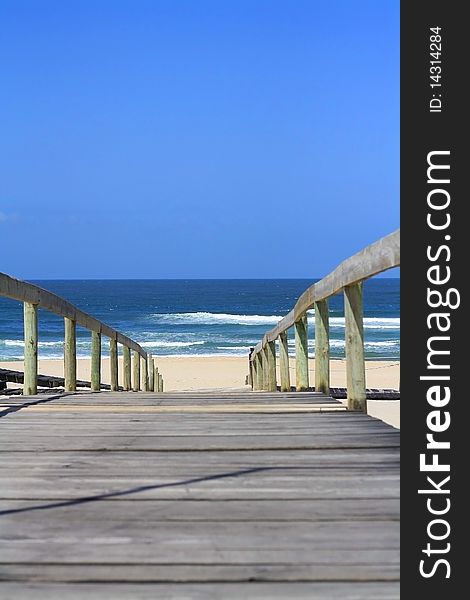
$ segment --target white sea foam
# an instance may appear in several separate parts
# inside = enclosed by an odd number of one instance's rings
[[[400,318],[385,318],[365,317],[363,321],[365,329],[389,329],[400,330]],[[331,317],[329,320],[330,328],[345,328],[345,317]]]
[[[371,342],[365,341],[364,346],[366,349],[371,348],[388,348],[392,347],[396,348],[400,346],[400,340],[385,340],[383,341],[373,341]],[[330,339],[330,348],[345,348],[345,340],[339,339]]]
[[[192,313],[156,313],[151,316],[159,323],[177,324],[216,325],[232,324],[256,326],[267,325],[276,325],[282,318],[282,316],[276,315],[254,315],[200,312]],[[400,327],[400,318],[382,317],[384,318],[372,317],[366,317],[364,320],[364,329],[393,329],[398,330]],[[332,328],[336,327],[341,328],[345,328],[345,321],[344,317],[331,317],[329,321]],[[313,325],[314,319],[314,311],[308,311],[309,320]]]
[[[240,351],[244,353],[248,352],[249,351],[251,346],[217,346],[217,349],[221,350],[225,350]]]
[[[24,341],[22,340],[15,340],[5,339],[7,340],[2,340],[0,343],[6,346],[18,346],[23,347],[24,345]]]
[[[282,317],[278,316],[246,315],[219,313],[203,312],[196,312],[192,313],[156,313],[151,316],[159,323],[184,324],[196,324],[205,325],[220,324],[257,325],[275,325]]]
[[[392,347],[395,348],[399,348],[400,344],[400,340],[396,340],[370,341],[365,341],[364,346],[366,348],[388,348]],[[330,348],[345,348],[345,339],[339,339],[331,338],[329,342],[330,342]],[[315,345],[314,340],[308,340],[308,346],[309,350],[314,349]],[[294,340],[289,340],[288,345],[289,349],[292,350],[295,348],[295,344]]]
[[[158,348],[160,347],[165,348],[169,348],[174,347],[174,348],[195,346],[202,345],[206,342],[202,341],[185,342],[173,341],[152,341],[148,342],[142,340],[141,345],[145,347]]]
[[[229,357],[247,357],[247,352],[230,352],[224,351],[226,352],[204,352],[196,354],[191,354],[187,353],[181,354],[171,354],[171,358],[186,358],[190,357],[201,358]]]
[[[5,339],[7,340],[0,341],[0,345],[2,343],[6,346],[20,347],[24,347],[24,340],[15,340]],[[62,341],[38,341],[38,347],[55,347],[64,345]]]
[[[341,340],[335,339],[330,339],[330,348],[344,348],[345,346],[345,340],[339,339]]]
[[[383,341],[365,342],[364,345],[366,348],[369,347],[399,347],[401,341],[397,340],[385,340]]]

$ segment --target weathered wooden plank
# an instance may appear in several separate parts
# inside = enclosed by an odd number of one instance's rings
[[[23,393],[29,395],[33,395],[37,394],[38,358],[38,328],[37,305],[26,302],[24,304],[24,386]]]
[[[266,393],[261,396],[256,394],[244,393],[238,395],[221,393],[209,394],[177,393],[166,392],[163,396],[152,393],[140,393],[136,395],[118,394],[109,393],[106,397],[107,401],[106,405],[124,405],[128,404],[133,406],[150,405],[165,402],[177,405],[202,400],[206,403],[217,403],[221,401],[234,404],[268,402],[277,401],[281,402],[294,400],[298,403],[329,403],[336,406],[341,406],[341,402],[323,394],[314,392],[306,392],[301,395],[297,393]],[[49,396],[45,394],[41,399],[47,400],[52,397],[51,401],[47,406],[65,405],[67,406],[96,405],[96,398],[93,394],[82,392],[77,395],[63,395],[53,393]],[[22,405],[27,401],[23,398],[7,398],[4,403],[13,405],[15,402]],[[138,398],[144,402],[138,404],[134,401]],[[31,403],[37,403],[38,399],[34,398]]]
[[[237,439],[241,436],[251,436],[261,451],[263,442],[270,447],[273,442],[273,435],[277,438],[287,438],[289,433],[275,429],[255,430],[248,429],[244,432],[240,426],[233,432],[223,428],[218,432],[217,423],[212,423],[212,429],[217,429],[217,431],[210,431],[210,426],[202,427],[200,432],[195,428],[188,428],[177,434],[179,439],[194,437],[200,438],[200,447],[205,437],[217,442],[221,436],[234,439],[227,443],[237,443]],[[173,438],[169,431],[164,431],[162,427],[137,428],[133,427],[128,429],[125,422],[119,422],[120,427],[127,430],[120,434],[112,432],[103,425],[93,423],[93,427],[109,445],[114,440],[116,444],[127,441],[128,437],[139,435],[146,438],[157,436],[163,438]],[[292,431],[293,438],[292,442],[297,446],[300,439],[305,440],[315,439],[317,450],[321,449],[321,443],[328,434],[317,427],[312,433],[300,428]],[[347,438],[351,440],[360,441],[370,435],[374,439],[384,438],[391,443],[394,439],[397,446],[399,440],[392,434],[377,429],[373,431],[362,430]],[[79,444],[82,437],[84,443],[88,443],[87,438],[94,438],[92,433],[85,434],[77,428],[70,428],[70,435],[74,443]],[[47,444],[48,430],[43,430],[30,437],[35,444]],[[49,447],[52,451],[57,444],[60,451],[65,435],[54,435]],[[18,430],[11,430],[4,433],[8,438],[5,444],[14,443],[9,437],[22,432]],[[342,429],[343,434],[348,436],[348,429]],[[335,435],[335,439],[341,437],[338,431]],[[82,423],[82,430],[86,427],[86,422]],[[145,443],[151,443],[148,438]],[[333,447],[328,445],[329,450]],[[2,464],[0,471],[4,468]],[[389,442],[386,447],[390,447]],[[296,446],[295,450],[299,450]]]
[[[223,499],[237,500],[244,499],[271,499],[281,503],[287,499],[315,501],[319,499],[332,498],[373,498],[380,499],[397,497],[398,493],[392,491],[399,478],[399,468],[389,467],[386,476],[380,473],[379,467],[363,469],[351,468],[349,473],[331,466],[320,469],[304,470],[299,468],[251,467],[232,467],[228,465],[213,465],[206,473],[194,465],[192,474],[182,466],[171,472],[171,468],[151,470],[146,474],[141,468],[134,473],[119,471],[116,464],[108,474],[100,476],[98,465],[92,463],[89,475],[82,469],[69,468],[57,476],[57,469],[52,470],[51,476],[44,480],[35,473],[22,471],[16,475],[12,472],[2,475],[2,487],[1,496],[3,500],[28,499],[38,501],[38,506],[44,508],[42,502],[68,499],[73,504],[91,496],[101,499],[120,500],[128,498],[138,501],[156,499],[183,498],[186,493],[188,498],[212,500]],[[361,483],[364,489],[356,491],[355,480]],[[123,463],[127,467],[127,456],[120,456]],[[57,482],[60,478],[61,489],[57,489]],[[154,454],[153,459],[164,460]],[[291,515],[289,520],[295,520],[295,515]],[[277,487],[277,494],[271,489]],[[83,487],[86,483],[86,494]],[[283,489],[289,484],[289,489]],[[243,490],[249,486],[250,490]]]
[[[346,433],[340,436],[324,435],[320,434],[313,436],[300,434],[291,436],[279,435],[253,436],[220,436],[216,435],[206,436],[140,436],[137,440],[135,436],[122,435],[116,438],[112,436],[96,439],[92,436],[56,436],[52,439],[47,439],[47,436],[35,436],[30,438],[28,442],[28,449],[39,451],[62,450],[70,451],[84,449],[94,450],[98,448],[109,450],[115,447],[118,442],[124,449],[136,451],[153,449],[155,451],[177,450],[181,451],[200,450],[241,450],[248,451],[256,449],[273,450],[277,448],[282,449],[314,449],[347,448],[398,447],[398,439],[390,433],[364,434]],[[20,450],[24,445],[21,441],[9,440],[2,443],[3,450]]]
[[[383,498],[399,498],[399,475],[380,478],[373,475],[355,480],[351,477],[343,478],[328,477],[311,479],[307,477],[300,479],[289,477],[253,477],[244,479],[236,478],[208,479],[206,483],[189,483],[187,479],[178,480],[172,479],[155,480],[152,486],[147,479],[133,479],[111,478],[101,482],[96,479],[77,478],[73,481],[69,478],[64,482],[56,482],[42,482],[36,478],[28,478],[23,481],[10,481],[8,489],[4,488],[1,496],[4,500],[21,498],[34,500],[41,504],[69,501],[72,508],[79,498],[94,496],[108,498],[111,493],[120,498],[124,493],[130,497],[134,492],[136,502],[167,499],[175,501],[198,500],[218,500],[231,501],[244,499],[255,502],[268,499],[282,501],[290,499],[312,501],[319,499],[330,499],[341,498],[358,499],[366,497],[381,502]],[[32,485],[42,485],[41,489],[32,490]],[[147,488],[142,491],[135,490],[143,487]],[[86,484],[86,494],[82,493]]]
[[[332,586],[339,580],[348,582],[349,594],[358,586],[359,594],[363,593],[362,585],[367,581],[398,582],[399,576],[399,568],[396,556],[382,555],[382,560],[364,564],[343,564],[341,555],[337,558],[328,553],[323,564],[317,558],[317,563],[311,564],[299,562],[292,558],[284,563],[276,562],[266,562],[262,564],[231,564],[227,561],[217,563],[213,565],[201,564],[169,564],[163,559],[159,563],[122,565],[110,564],[74,564],[60,563],[56,565],[15,562],[3,569],[2,577],[3,581],[82,582],[100,582],[100,592],[106,582],[125,584],[130,582],[159,583],[166,583],[170,582],[184,584],[175,598],[195,598],[195,596],[187,596],[184,591],[188,582],[231,582],[232,587],[237,581],[238,596],[229,596],[237,598],[260,598],[258,594],[246,596],[245,585],[254,582],[288,582],[292,587],[297,581],[310,582],[322,582],[324,596],[319,596],[322,600],[329,599],[327,582]],[[363,595],[350,595],[345,594],[344,598],[364,599]],[[289,595],[288,589],[284,589],[285,598],[295,598]],[[365,596],[379,600],[382,596]],[[155,598],[170,598],[156,594]],[[196,596],[202,600],[209,597],[205,596]],[[227,596],[214,596],[219,600]],[[123,598],[118,593],[115,598]],[[399,596],[393,596],[394,600],[398,600]],[[102,598],[101,594],[93,597]],[[70,598],[66,595],[60,598]],[[131,596],[133,600],[138,596]],[[41,596],[41,600],[47,599]]]
[[[98,412],[119,412],[123,413],[130,412],[152,413],[159,409],[164,409],[168,412],[183,412],[190,407],[198,411],[215,412],[220,409],[229,411],[236,414],[258,409],[263,409],[274,414],[292,406],[292,412],[302,409],[306,411],[315,411],[319,409],[331,411],[345,411],[345,406],[341,403],[336,403],[317,399],[313,401],[302,401],[295,399],[268,398],[262,397],[257,401],[249,400],[238,404],[232,400],[214,399],[205,403],[201,403],[196,398],[185,400],[162,398],[161,402],[146,402],[142,400],[142,404],[120,403],[110,399],[109,405],[85,403],[80,403],[73,407],[66,403],[58,402],[49,402],[40,398],[38,403],[30,402],[24,406],[7,403],[1,406],[5,408],[16,407],[22,414],[22,418],[32,417],[37,413],[50,413],[52,417],[56,413],[65,412],[68,416],[74,412],[78,416],[85,411]],[[141,399],[137,396],[136,401]]]
[[[321,412],[334,413],[342,413],[346,411],[346,407],[317,403],[313,404],[293,402],[289,403],[264,403],[256,404],[252,403],[236,405],[232,403],[212,404],[205,406],[198,403],[190,404],[182,403],[179,407],[174,404],[155,406],[141,406],[124,405],[119,408],[119,412],[123,414],[131,414],[145,416],[152,413],[157,414],[167,413],[172,414],[195,414],[199,413],[204,414],[228,413],[233,414],[246,414],[253,413],[257,414],[306,413],[317,413]],[[74,409],[74,414],[78,417],[86,412],[111,415],[116,413],[116,405],[106,406],[98,405],[93,407],[84,406]],[[38,405],[27,406],[29,413],[45,413],[59,414],[63,412],[70,413],[69,407],[65,406],[46,407]]]
[[[260,432],[251,430],[247,430],[245,435],[240,427],[235,432],[231,432],[224,430],[219,434],[233,439],[228,443],[232,444],[241,443],[240,436],[249,435],[257,439],[256,443],[259,451],[266,451],[263,447],[263,443],[272,448],[273,436],[285,439],[283,446],[287,451],[286,445],[288,436],[288,433],[268,430]],[[198,445],[194,448],[194,452],[208,451],[203,449],[203,441],[207,438],[209,443],[217,442],[220,436],[216,433],[210,433],[209,426],[198,434],[195,429],[189,429],[178,435],[182,442],[185,448],[187,443],[184,439],[198,437]],[[114,439],[115,444],[126,443],[129,437],[141,435],[147,439],[141,443],[150,446],[152,434],[150,428],[141,430],[134,428],[125,434],[119,435]],[[323,433],[318,430],[312,432],[311,437],[317,438],[317,445],[313,448],[309,447],[304,450],[320,452],[323,449],[342,451],[349,448],[339,447],[329,445],[325,448],[320,444],[325,439],[318,436],[334,435],[333,429],[329,428]],[[98,445],[94,450],[89,444],[94,435],[77,433],[78,429],[73,429],[70,433],[74,443],[73,449],[79,451],[78,445],[81,443],[88,445],[83,450],[88,452],[100,449]],[[370,432],[377,440],[380,437],[387,441],[387,445],[383,448],[396,448],[399,440],[390,434],[384,433],[379,430],[375,430],[375,433]],[[113,434],[103,426],[93,424],[94,430],[103,436],[103,440],[107,442],[107,447],[110,448],[110,444]],[[297,429],[293,432],[293,443],[296,447],[291,450],[297,452],[303,450],[298,445],[299,435],[303,439],[308,439],[308,435],[305,430]],[[57,450],[63,450],[64,436],[54,436],[54,439],[46,446],[50,451],[55,452],[54,443],[57,444]],[[5,442],[5,446],[2,446],[2,452],[4,452],[7,446],[14,443],[13,436],[21,433],[17,431],[6,432],[8,438]],[[46,441],[46,433],[41,433],[31,438],[35,445],[39,445]],[[164,432],[161,428],[157,428],[155,434],[162,438],[172,438],[170,434]],[[310,468],[323,469],[330,463],[324,461],[321,456],[318,456],[319,466]],[[353,457],[357,458],[357,450],[367,450],[368,448],[360,447],[356,442]],[[359,442],[361,435],[365,437],[368,433],[363,431],[352,439]],[[154,448],[150,447],[142,448],[142,452],[158,451],[158,448]],[[24,452],[16,446],[7,448],[12,452]],[[261,464],[268,466],[270,463],[262,457]],[[3,464],[0,468],[0,473],[5,473],[5,467]],[[18,466],[18,474],[23,472],[23,466]],[[279,458],[272,458],[274,467]],[[119,426],[124,427],[126,426],[125,422],[119,422]],[[213,422],[212,427],[216,428],[217,424]],[[238,448],[241,453],[247,450]],[[91,459],[84,460],[87,465]],[[177,446],[174,449],[175,453],[179,450]],[[23,460],[19,455],[16,460]],[[346,435],[348,430],[343,430]],[[282,463],[278,466],[281,470]],[[395,446],[391,443],[395,440]],[[348,460],[345,464],[350,464]],[[377,445],[372,446],[376,449]],[[126,460],[130,460],[129,456]],[[252,464],[250,460],[248,464]],[[363,468],[368,468],[367,465]]]
[[[164,399],[177,402],[182,401],[202,400],[206,401],[216,401],[222,399],[236,403],[245,402],[259,402],[266,398],[278,400],[295,400],[299,402],[314,401],[319,401],[323,403],[328,401],[333,404],[340,404],[339,401],[319,392],[307,392],[300,395],[295,392],[286,393],[274,392],[268,392],[261,397],[257,395],[242,390],[242,392],[235,393],[219,391],[212,393],[203,394],[194,392],[165,392],[164,396],[153,394],[141,393],[136,395],[118,394],[108,394],[106,397],[108,405],[111,401],[119,404],[128,403],[135,405],[135,399],[138,397],[149,402],[156,401],[160,402]],[[58,395],[53,392],[54,404],[61,403],[67,404],[75,406],[81,403],[92,404],[97,401],[93,394],[84,392],[77,395],[64,395],[59,399]],[[25,399],[15,399],[18,403],[22,404]],[[14,402],[14,397],[7,400]]]
[[[324,563],[318,553],[312,557],[312,563],[302,562],[300,551],[295,557],[293,551],[288,549],[285,562],[279,559],[270,560],[266,557],[264,563],[251,562],[252,552],[247,552],[247,565],[240,560],[243,550],[237,554],[233,553],[239,560],[234,561],[231,555],[227,555],[222,551],[213,557],[214,565],[207,564],[203,557],[201,564],[180,564],[186,558],[180,551],[179,556],[164,558],[149,564],[145,561],[139,564],[134,563],[121,565],[113,563],[96,564],[94,560],[90,563],[82,559],[83,563],[69,564],[62,562],[56,565],[16,561],[12,561],[2,569],[2,579],[21,581],[70,581],[131,582],[179,582],[198,581],[202,582],[221,581],[235,582],[272,581],[348,581],[353,590],[357,581],[398,581],[399,577],[398,553],[380,553],[381,560],[368,560],[372,555],[371,551],[358,552],[367,562],[360,564],[349,564],[344,561],[345,553],[325,552]],[[97,549],[91,548],[94,555],[99,551],[106,557],[106,550],[103,545]],[[63,552],[70,552],[72,548],[64,545]],[[357,600],[362,600],[362,596],[352,596]],[[191,550],[197,554],[197,550],[191,545]],[[272,551],[267,557],[275,555]],[[242,594],[242,598],[248,597]]]
[[[230,563],[234,564],[291,563],[309,564],[312,568],[311,579],[317,579],[319,574],[314,573],[315,567],[331,563],[355,570],[367,578],[375,561],[371,560],[370,551],[381,551],[386,544],[392,564],[397,565],[399,550],[399,528],[396,522],[380,521],[356,522],[297,522],[237,523],[198,521],[153,522],[151,527],[140,521],[130,520],[115,526],[100,521],[84,522],[78,528],[76,523],[49,521],[41,525],[41,518],[36,518],[23,533],[12,528],[3,535],[9,541],[0,548],[0,562],[75,563],[122,564],[124,556],[126,564],[173,563],[199,564]],[[132,544],[132,553],[126,552],[130,540]],[[7,522],[19,520],[12,515]]]
[[[33,427],[35,435],[54,435],[54,427],[64,424],[67,428],[67,433],[80,432],[88,436],[86,424],[99,428],[100,433],[121,434],[137,432],[167,435],[175,435],[175,427],[179,436],[191,433],[218,435],[222,433],[229,435],[243,434],[262,435],[268,431],[281,435],[288,435],[297,433],[314,434],[325,432],[341,433],[346,432],[358,433],[391,432],[382,421],[375,420],[371,423],[344,419],[343,423],[333,419],[317,418],[319,416],[325,417],[339,413],[304,414],[300,416],[293,413],[288,415],[290,424],[289,431],[284,426],[285,414],[262,413],[254,415],[242,412],[231,414],[229,418],[222,414],[214,413],[192,414],[185,420],[177,418],[186,416],[184,412],[162,413],[148,410],[134,414],[113,406],[111,411],[100,412],[91,410],[78,411],[64,408],[61,412],[49,412],[38,411],[33,415],[30,410],[19,419],[2,427],[2,431],[5,438],[17,432],[22,433],[26,427]],[[115,430],[118,422],[120,431]],[[340,418],[346,413],[340,413]],[[122,429],[125,423],[125,433]]]
[[[185,475],[159,476],[150,479],[144,475],[130,479],[118,476],[106,478],[101,481],[97,475],[87,478],[85,474],[79,472],[75,478],[69,477],[59,484],[58,481],[42,481],[37,477],[18,478],[5,481],[1,495],[3,501],[19,499],[35,501],[38,506],[66,502],[71,506],[79,504],[82,498],[94,497],[116,501],[129,498],[139,502],[155,500],[217,500],[224,501],[247,500],[256,502],[260,500],[273,500],[277,502],[283,502],[287,500],[301,500],[310,501],[346,498],[351,500],[364,498],[375,499],[379,504],[383,499],[398,498],[399,473],[383,477],[375,471],[366,476],[359,474],[356,483],[352,476],[342,476],[335,479],[334,472],[323,476],[311,474],[295,477],[280,472],[277,476],[261,471],[245,476],[237,476],[243,469],[232,469],[226,466],[217,474],[206,475],[197,473],[194,477]],[[164,460],[154,455],[153,459]],[[32,490],[32,485],[41,486]],[[358,481],[363,488],[358,488]]]
[[[269,500],[259,499],[255,502],[243,499],[230,501],[224,500],[188,500],[184,502],[175,502],[171,500],[152,500],[139,502],[136,512],[136,499],[101,500],[99,511],[94,503],[83,504],[78,511],[70,510],[70,507],[56,507],[50,512],[45,511],[42,516],[43,522],[57,521],[66,523],[71,527],[83,521],[89,522],[100,521],[109,527],[126,521],[134,510],[133,521],[139,521],[150,525],[155,522],[190,521],[204,521],[243,522],[254,521],[259,522],[348,521],[398,520],[400,512],[399,499],[382,498],[378,503],[376,499],[361,498],[302,500],[295,499]],[[38,502],[31,500],[0,500],[0,511],[34,508]],[[34,511],[21,513],[21,528],[38,520]]]
[[[176,450],[159,457],[150,450],[138,452],[115,450],[105,455],[99,448],[92,451],[84,449],[64,457],[62,449],[43,454],[39,460],[31,460],[32,454],[16,453],[16,461],[25,460],[26,464],[19,466],[15,473],[13,464],[6,468],[2,465],[1,478],[8,484],[8,480],[24,483],[31,477],[37,479],[39,473],[49,465],[52,478],[61,473],[64,478],[78,478],[85,476],[91,480],[100,479],[100,457],[110,466],[106,478],[101,472],[101,477],[114,480],[120,479],[164,478],[170,480],[191,479],[192,474],[197,475],[197,484],[200,475],[207,475],[209,480],[233,476],[241,481],[249,476],[261,475],[274,478],[289,477],[298,482],[303,478],[324,478],[331,477],[338,473],[345,481],[356,476],[373,478],[383,474],[396,476],[399,469],[398,463],[387,456],[376,461],[368,460],[366,455],[364,468],[357,465],[362,454],[354,452],[355,457],[349,461],[345,455],[345,467],[338,466],[335,461],[330,461],[319,467],[306,467],[301,465],[301,461],[318,458],[322,455],[313,451],[287,451],[282,453],[284,465],[278,467],[275,463],[281,455],[273,456],[270,462],[266,451],[263,456],[259,450],[253,452],[253,456],[261,456],[259,464],[241,451],[232,451],[225,458],[225,463],[219,451],[208,452],[203,455],[197,451],[182,454]],[[158,464],[153,465],[145,471],[145,465],[140,464],[139,456],[150,462],[157,460]],[[118,468],[124,463],[126,468],[132,468],[132,472]],[[207,460],[207,474],[203,466]],[[8,460],[4,453],[1,461]],[[394,452],[389,448],[390,457]],[[10,456],[15,456],[13,451]]]
[[[253,412],[275,413],[288,412],[344,412],[347,408],[340,404],[323,403],[319,402],[312,403],[282,402],[273,401],[272,403],[266,401],[258,403],[251,402],[238,405],[232,402],[212,402],[205,405],[193,400],[193,402],[162,402],[162,404],[146,405],[142,406],[126,404],[119,405],[114,403],[106,406],[100,404],[95,406],[83,405],[78,406],[73,409],[77,416],[86,411],[97,413],[114,413],[119,406],[119,413],[160,413],[164,412],[171,413],[177,413],[200,412],[205,413],[228,412],[238,414]],[[28,414],[39,413],[53,413],[70,412],[70,406],[58,404],[51,406],[38,404],[34,405],[30,404],[22,410],[28,409]]]
[[[381,546],[380,540],[387,540],[387,549],[399,549],[399,528],[396,520],[368,520],[366,525],[363,521],[343,520],[260,520],[255,523],[239,520],[235,528],[230,521],[211,519],[211,504],[205,503],[208,510],[204,519],[192,520],[179,520],[151,519],[152,527],[143,519],[110,520],[106,514],[105,520],[97,518],[80,522],[77,516],[70,521],[56,518],[54,510],[43,509],[41,518],[26,512],[2,516],[1,540],[9,539],[13,552],[3,546],[0,550],[0,560],[15,560],[14,554],[20,548],[28,545],[31,536],[37,540],[36,545],[46,546],[52,543],[58,546],[75,542],[87,546],[91,544],[101,545],[106,537],[115,530],[143,545],[157,539],[163,552],[165,544],[171,553],[178,539],[184,539],[186,544],[200,544],[201,550],[205,547],[207,552],[224,550],[228,551],[253,548],[256,540],[256,549],[279,552],[291,546],[293,540],[297,541],[296,551],[308,547],[317,552],[321,549],[360,550],[374,549]],[[52,556],[39,557],[33,549],[29,559],[48,563]],[[105,515],[102,506],[94,508],[96,513]],[[194,556],[190,562],[201,562],[201,556]],[[68,540],[61,538],[65,532],[70,536]],[[119,557],[121,549],[117,548],[114,556]],[[157,552],[153,551],[153,560],[158,558]],[[105,558],[112,562],[111,554]],[[123,544],[123,540],[115,542]]]
[[[21,583],[2,582],[6,597],[17,600],[81,600],[85,597],[104,600],[154,600],[161,597],[170,600],[192,599],[197,600],[240,600],[240,598],[255,598],[259,600],[285,600],[290,597],[299,600],[396,600],[400,597],[399,583],[391,581],[356,581],[353,586],[350,582],[333,582],[298,583],[293,577],[305,580],[302,572],[308,573],[308,567],[296,569],[294,564],[285,567],[285,578],[292,581],[278,580],[274,583],[254,580],[265,579],[269,567],[250,572],[250,582],[233,583],[233,569],[230,574],[226,571],[229,583],[187,583],[188,579],[193,581],[201,578],[203,570],[192,569],[179,584],[165,583],[156,583],[152,576],[152,567],[147,567],[127,569],[121,577],[119,568],[110,569],[106,578],[106,567],[66,566],[60,569],[57,576],[51,568],[43,567],[42,573],[58,583],[29,583],[26,579],[37,580],[40,572],[22,565],[10,566],[10,573],[22,580]],[[130,581],[146,581],[146,583],[125,583]],[[91,580],[101,583],[87,583]],[[239,567],[238,572],[242,571],[244,567]],[[70,582],[63,584],[64,579]]]
[[[311,397],[310,392],[295,396],[279,393],[267,392],[261,396],[253,393],[241,396],[239,402],[232,396],[219,395],[207,396],[207,401],[211,403],[244,404],[272,401],[277,401],[281,403],[290,401],[309,404],[314,403],[329,404],[333,407],[345,406],[341,401],[319,394]],[[41,398],[32,397],[18,398],[13,396],[1,399],[0,406],[17,404],[21,406],[38,404],[40,400],[48,408],[55,406],[84,406],[93,405],[93,395],[85,390],[78,392],[78,396],[66,394],[60,390],[43,393]],[[176,395],[166,392],[162,395],[155,392],[145,394],[141,391],[135,395],[135,399],[140,398],[143,406],[161,405],[163,403],[177,406],[181,404],[198,402],[205,398],[198,395]],[[141,406],[127,396],[111,392],[107,395],[108,405],[125,406]],[[71,398],[77,398],[75,403]]]
[[[122,563],[126,565],[156,563],[169,565],[181,563],[215,565],[206,571],[205,580],[218,580],[217,565],[227,563],[252,566],[266,564],[280,565],[302,563],[307,553],[311,553],[308,560],[310,571],[309,580],[325,580],[328,576],[333,580],[342,578],[338,571],[340,565],[351,579],[377,579],[380,571],[383,577],[398,580],[398,538],[389,553],[389,569],[384,568],[383,558],[378,564],[371,560],[371,554],[378,549],[371,539],[368,547],[359,539],[355,547],[352,537],[357,531],[344,529],[348,539],[346,550],[341,547],[344,540],[335,540],[330,547],[328,541],[302,532],[302,522],[296,538],[284,539],[290,546],[279,547],[280,535],[286,535],[287,528],[272,531],[272,535],[262,536],[255,528],[255,523],[248,523],[251,533],[243,531],[247,538],[230,540],[232,533],[238,531],[241,524],[223,528],[220,533],[206,531],[207,523],[201,523],[199,529],[190,534],[184,531],[185,526],[194,528],[194,523],[181,523],[180,527],[183,531],[172,534],[178,524],[171,522],[168,533],[164,533],[155,526],[151,531],[160,533],[160,537],[143,535],[140,539],[129,538],[129,534],[124,530],[109,534],[103,540],[72,536],[66,541],[56,541],[52,538],[33,544],[27,539],[23,541],[13,539],[0,550],[0,561],[7,563],[17,562],[30,563],[67,563],[64,557],[73,556],[75,563],[104,563],[109,565]],[[154,574],[155,580],[169,580],[161,575]],[[132,556],[126,553],[131,542]],[[293,549],[298,540],[304,542]],[[386,544],[390,539],[383,539]]]

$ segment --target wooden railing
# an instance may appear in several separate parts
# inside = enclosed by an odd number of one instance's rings
[[[375,275],[400,265],[400,232],[398,230],[377,241],[343,262],[333,271],[321,280],[309,287],[300,297],[294,307],[271,331],[267,332],[250,354],[250,379],[254,390],[277,391],[276,372],[276,340],[279,340],[280,380],[280,391],[291,391],[288,349],[288,330],[293,326],[295,330],[295,383],[297,392],[309,390],[307,311],[313,308],[315,312],[315,390],[328,393],[330,385],[329,322],[328,298],[343,291],[344,295],[346,361],[347,365],[347,387],[348,409],[366,411],[366,393],[363,318],[363,301],[362,282]]]
[[[154,358],[143,349],[138,343],[84,312],[62,298],[37,286],[0,273],[0,296],[23,302],[24,306],[24,381],[23,394],[28,395],[37,395],[38,359],[38,306],[64,318],[64,375],[66,391],[77,391],[76,325],[82,326],[91,332],[92,340],[91,373],[91,390],[97,391],[101,390],[101,336],[109,337],[109,347],[111,390],[116,392],[119,388],[118,379],[118,344],[123,346],[123,390],[163,391],[163,378],[155,364]],[[131,349],[133,353],[133,368],[131,368]]]

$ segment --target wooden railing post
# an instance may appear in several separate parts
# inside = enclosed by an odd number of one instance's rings
[[[363,305],[362,282],[344,287],[344,302],[346,335],[347,387],[348,408],[351,410],[367,411],[365,372],[364,343],[363,318]]]
[[[71,392],[76,390],[76,322],[73,320],[66,317],[64,319],[65,330],[64,353],[64,367],[65,391]]]
[[[154,366],[154,390],[155,392],[159,392],[159,371],[157,366]]]
[[[91,368],[91,389],[96,392],[101,390],[101,333],[92,330],[92,345]]]
[[[131,390],[131,355],[129,347],[123,345],[123,384],[124,390],[128,391]]]
[[[291,388],[290,381],[289,358],[288,351],[288,336],[287,331],[280,333],[279,338],[280,371],[280,388],[282,392],[290,392]]]
[[[141,388],[144,391],[148,391],[148,363],[146,358],[142,356],[142,360],[141,377],[142,381]]]
[[[252,383],[252,389],[253,391],[257,391],[258,380],[257,373],[257,365],[256,354],[250,361],[250,368]]]
[[[329,395],[330,381],[329,350],[329,312],[327,300],[315,302],[315,390]]]
[[[250,347],[249,355],[248,360],[249,371],[248,374],[248,385],[250,385],[253,390],[254,386],[254,382],[253,365],[252,356],[254,349],[254,347]]]
[[[135,349],[133,352],[133,390],[137,393],[140,389],[140,354]]]
[[[158,390],[159,392],[163,392],[164,389],[163,384],[163,378],[161,374],[159,372],[159,379]]]
[[[262,361],[263,381],[263,385],[262,389],[267,392],[269,383],[268,382],[268,376],[269,378],[268,369],[269,369],[268,364],[267,346],[268,345],[264,346],[261,352]]]
[[[26,302],[24,304],[24,380],[23,395],[37,395],[38,356],[38,330],[37,305]]]
[[[267,343],[266,347],[267,365],[267,391],[277,391],[276,370],[276,348],[275,341]]]
[[[256,365],[256,375],[257,381],[256,390],[258,391],[262,391],[263,389],[264,376],[263,375],[262,352],[262,351],[257,353],[255,357]]]
[[[118,352],[117,343],[116,339],[110,338],[110,367],[111,387],[111,391],[118,391]]]
[[[151,354],[148,354],[147,361],[148,359],[148,367],[149,387],[149,391],[153,392],[154,390],[154,362]]]
[[[307,314],[305,313],[300,319],[295,322],[295,336],[296,358],[296,391],[308,391],[309,387],[308,358],[308,329]]]

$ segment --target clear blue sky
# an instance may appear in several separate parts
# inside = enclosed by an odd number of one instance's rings
[[[342,1],[288,0],[111,0],[38,1],[2,0],[0,4],[1,99],[0,126],[0,210],[1,270],[22,278],[321,277],[354,251],[399,227],[399,0]]]

